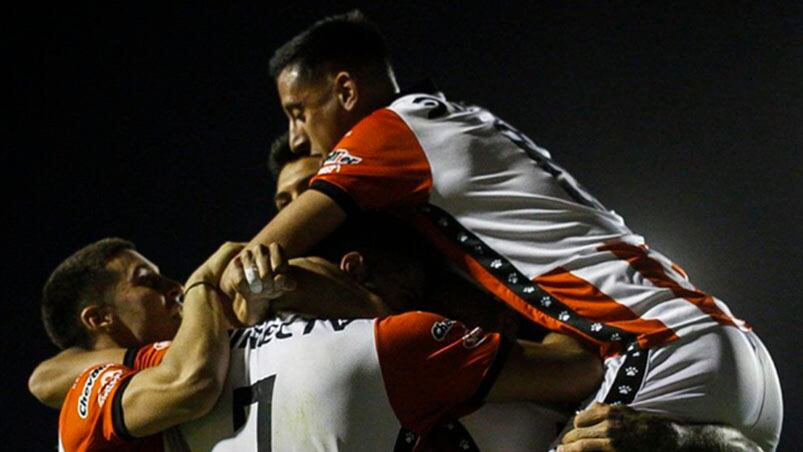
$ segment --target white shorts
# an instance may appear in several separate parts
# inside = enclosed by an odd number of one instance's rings
[[[636,410],[671,416],[694,423],[727,424],[737,429],[767,451],[775,450],[779,441],[783,412],[780,384],[774,364],[766,348],[753,332],[743,332],[736,328],[724,326],[692,337],[684,337],[658,348],[643,350],[631,346],[625,354],[605,360],[606,374],[601,388],[589,402],[624,403]]]

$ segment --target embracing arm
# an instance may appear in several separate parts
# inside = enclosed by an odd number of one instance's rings
[[[133,376],[122,397],[122,404],[126,429],[133,437],[141,437],[156,433],[172,426],[201,416],[212,408],[223,386],[228,363],[227,323],[224,319],[220,300],[221,296],[216,289],[204,285],[193,288],[187,295],[184,306],[184,320],[176,337],[161,363],[157,366],[140,371]]]
[[[228,366],[229,352],[227,331],[229,327],[224,308],[229,301],[217,287],[220,274],[227,263],[242,247],[232,244],[225,244],[189,278],[185,295],[182,324],[170,348],[159,365],[139,371],[131,379],[122,396],[124,423],[129,433],[135,437],[146,436],[201,416],[211,409],[223,387]]]
[[[238,318],[245,325],[254,325],[268,309],[269,301],[292,289],[283,285],[281,269],[286,263],[285,259],[299,256],[310,249],[331,233],[346,220],[346,213],[332,198],[316,190],[307,190],[296,200],[280,211],[251,241],[240,255],[241,259],[247,264],[246,253],[257,254],[261,248],[271,247],[270,265],[266,268],[260,268],[260,273],[265,281],[262,288],[262,301],[243,303],[238,300],[236,276],[238,271],[233,261],[225,270],[221,279],[220,286],[229,297],[234,300]],[[278,255],[271,250],[281,248],[282,254]],[[305,303],[314,303],[313,299]]]
[[[249,248],[259,244],[266,245],[275,242],[281,245],[288,258],[298,257],[309,250],[332,232],[346,220],[346,212],[331,198],[318,190],[307,190],[293,202],[279,212],[248,244]]]
[[[557,450],[561,452],[604,451],[614,451],[623,452],[649,450],[658,452],[667,451],[707,451],[760,452],[762,449],[736,429],[726,425],[684,423],[665,416],[636,411],[626,406],[595,403],[587,409],[577,414],[571,422],[573,428],[564,435]]]
[[[74,380],[86,369],[92,366],[104,363],[123,363],[126,349],[118,349],[88,350],[83,348],[73,347],[64,350],[55,356],[43,361],[35,368],[28,381],[28,389],[38,400],[49,407],[59,409]]]
[[[598,356],[586,350],[576,341],[568,336],[552,333],[547,336],[542,343],[519,341],[513,347],[496,381],[488,394],[488,401],[527,400],[543,403],[560,403],[579,402],[592,393],[600,385],[604,371]]]

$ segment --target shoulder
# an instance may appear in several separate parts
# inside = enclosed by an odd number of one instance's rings
[[[68,393],[61,410],[59,423],[60,439],[66,446],[91,441],[111,441],[122,437],[118,428],[119,420],[116,420],[113,400],[136,371],[119,364],[103,364],[93,366],[85,370],[76,380]]]

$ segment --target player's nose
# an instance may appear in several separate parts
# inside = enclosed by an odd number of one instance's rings
[[[310,141],[303,128],[297,126],[291,128],[289,132],[289,145],[292,152],[296,154],[301,154],[310,155]]]
[[[181,305],[183,301],[183,290],[180,284],[170,281],[174,284],[170,284],[166,289],[163,299],[164,307],[169,310]]]

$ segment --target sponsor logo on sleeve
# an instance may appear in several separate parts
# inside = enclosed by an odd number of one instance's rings
[[[434,323],[431,329],[432,337],[437,341],[443,341],[456,323],[457,322],[453,320],[445,319]]]
[[[99,407],[102,407],[112,389],[118,381],[122,378],[123,372],[121,369],[116,370],[108,371],[103,374],[100,379],[100,388],[98,398],[98,403]]]
[[[463,346],[467,349],[471,349],[475,348],[484,342],[487,337],[484,331],[480,327],[476,327],[463,336],[462,340]]]
[[[79,417],[82,419],[86,419],[88,414],[89,402],[93,387],[98,378],[111,364],[107,364],[107,365],[95,368],[90,373],[82,389],[78,400],[78,404],[77,408]]]
[[[171,341],[163,341],[161,342],[157,342],[152,344],[152,346],[153,350],[158,351],[167,348],[171,345]]]
[[[347,149],[339,148],[329,153],[319,169],[318,174],[323,174],[336,173],[340,172],[342,165],[356,165],[362,163],[362,158],[356,156],[352,156]]]

